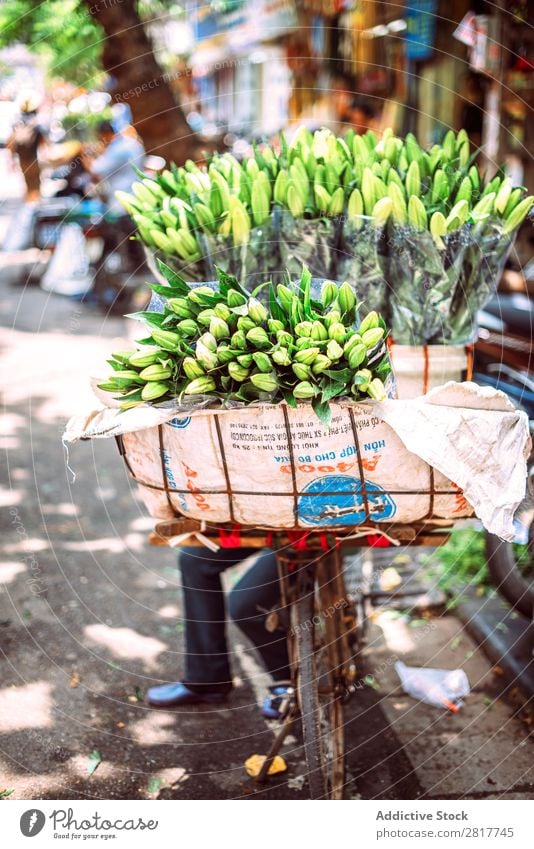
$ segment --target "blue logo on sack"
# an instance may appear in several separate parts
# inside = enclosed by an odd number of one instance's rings
[[[336,526],[357,525],[366,521],[365,507],[360,478],[343,475],[328,475],[317,479],[306,486],[298,504],[298,515],[301,520],[309,525]],[[375,521],[391,519],[396,511],[396,504],[388,493],[379,485],[366,481],[367,500],[371,519]]]
[[[191,421],[191,416],[184,418],[175,418],[165,423],[173,428],[182,429],[187,427]]]

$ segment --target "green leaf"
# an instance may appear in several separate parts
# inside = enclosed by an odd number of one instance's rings
[[[6,788],[0,788],[0,800],[6,799],[14,793],[14,788],[10,789]]]
[[[184,294],[181,288],[175,288],[170,285],[163,285],[155,283],[149,285],[152,291],[166,298],[177,297],[183,297]]]
[[[87,771],[88,775],[92,775],[98,767],[102,760],[100,752],[94,748],[88,757],[87,766]]]
[[[325,401],[315,397],[312,402],[312,408],[317,416],[321,422],[325,427],[329,427],[331,419],[331,410],[329,404]]]
[[[247,298],[250,296],[250,293],[242,287],[235,276],[229,274],[219,267],[215,265],[215,269],[219,286],[219,290],[226,300],[229,289],[234,289]]]
[[[189,285],[183,280],[184,279],[159,258],[156,261],[159,270],[169,284],[172,289],[179,292],[181,295],[186,296],[190,290]]]
[[[297,408],[298,404],[291,390],[284,390],[283,393],[284,400],[289,406],[293,408]]]
[[[125,315],[124,317],[143,322],[151,326],[158,327],[158,328],[162,326],[166,316],[162,313],[149,311],[141,311]]]
[[[348,368],[341,369],[333,370],[329,369],[324,371],[322,374],[330,378],[334,381],[345,384],[349,382],[353,374],[352,370]]]
[[[126,369],[125,365],[118,362],[112,359],[110,359],[106,361],[111,367],[114,371],[118,371]]]
[[[164,783],[163,779],[157,776],[149,779],[147,786],[147,792],[152,794],[158,792],[161,787]]]
[[[348,391],[345,383],[340,384],[335,382],[330,382],[332,383],[328,383],[322,387],[321,401],[325,403],[335,397],[344,393],[346,394]]]

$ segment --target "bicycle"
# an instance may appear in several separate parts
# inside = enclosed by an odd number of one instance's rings
[[[276,553],[283,611],[287,629],[292,685],[280,710],[282,716],[279,729],[255,779],[259,784],[266,780],[272,763],[293,727],[301,721],[310,795],[312,799],[342,800],[345,780],[344,735],[344,704],[357,690],[358,656],[361,646],[364,621],[362,614],[362,599],[351,598],[346,591],[343,574],[342,551],[349,547],[370,545],[369,535],[382,534],[397,544],[422,545],[442,545],[448,537],[448,528],[427,522],[410,526],[390,526],[383,530],[378,526],[337,529],[335,535],[331,532],[269,532],[259,529],[237,530],[231,526],[210,526],[191,519],[175,519],[159,523],[149,538],[151,544],[178,547],[187,541],[187,545],[205,545],[207,541],[221,541],[227,533],[239,534],[239,544],[257,548],[272,547]]]

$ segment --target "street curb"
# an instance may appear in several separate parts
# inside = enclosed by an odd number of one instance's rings
[[[532,655],[533,643],[533,627],[524,616],[513,616],[513,611],[499,598],[466,598],[454,608],[454,612],[462,622],[470,635],[480,646],[491,662],[501,668],[505,679],[511,685],[518,686],[526,696],[534,696],[534,660]]]

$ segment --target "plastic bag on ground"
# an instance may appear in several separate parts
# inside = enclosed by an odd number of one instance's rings
[[[69,296],[82,296],[92,288],[94,280],[90,267],[86,249],[85,239],[81,228],[77,223],[67,224],[62,228],[56,248],[41,282],[41,288],[51,293]]]
[[[462,669],[448,670],[429,668],[409,667],[401,661],[396,661],[395,669],[400,679],[404,691],[413,698],[436,707],[444,707],[456,713],[462,705],[462,699],[470,693],[470,687],[466,673]]]

